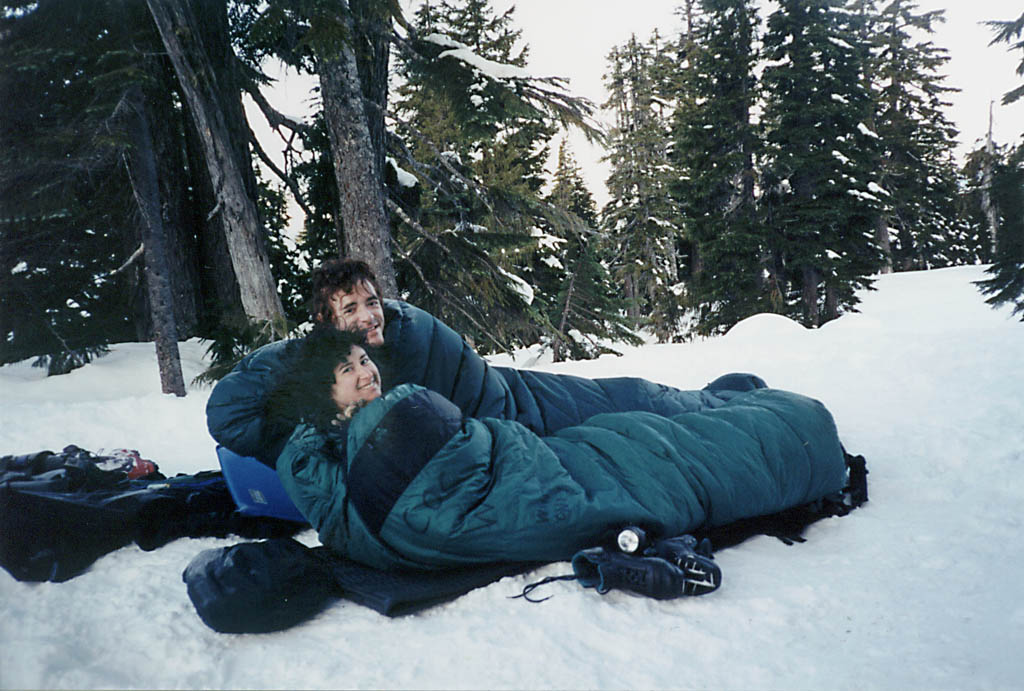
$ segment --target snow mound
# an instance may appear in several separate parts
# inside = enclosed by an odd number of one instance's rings
[[[800,338],[806,336],[808,330],[800,324],[782,315],[766,313],[762,313],[747,318],[734,325],[723,337],[730,340],[745,340],[755,342],[774,342],[780,340]]]

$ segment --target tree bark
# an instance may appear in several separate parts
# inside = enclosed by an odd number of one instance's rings
[[[244,322],[246,314],[241,301],[241,292],[227,246],[223,217],[208,218],[203,209],[213,208],[216,204],[214,191],[210,183],[196,125],[187,104],[183,109],[187,122],[185,130],[185,156],[188,173],[188,184],[192,187],[193,202],[189,208],[190,215],[187,222],[196,232],[198,253],[196,263],[201,297],[200,328],[207,334],[219,324]]]
[[[825,297],[823,323],[826,323],[839,317],[839,299],[838,288],[834,278],[827,281],[825,285]]]
[[[893,265],[891,245],[889,229],[889,219],[887,214],[879,214],[876,219],[876,239],[882,251],[884,258],[884,263],[880,269],[880,273],[885,274],[893,273]]]
[[[230,111],[241,113],[240,109],[226,108],[225,104],[231,99],[240,99],[240,92],[234,85],[230,69],[219,72],[214,70],[208,48],[203,41],[204,33],[189,0],[146,0],[149,8],[174,67],[195,121],[212,185],[216,195],[216,211],[223,216],[227,246],[240,289],[240,296],[245,313],[251,319],[276,321],[283,318],[283,310],[271,272],[255,201],[246,179],[243,164],[236,153],[238,149],[231,134]]]
[[[390,223],[384,200],[385,192],[382,173],[384,156],[383,103],[367,103],[355,50],[352,45],[357,34],[352,15],[346,7],[343,11],[349,40],[337,44],[330,50],[321,47],[317,62],[326,123],[330,141],[341,215],[345,236],[344,255],[366,261],[373,269],[385,295],[398,297],[397,286],[391,251]],[[387,52],[373,59],[378,66],[382,59],[386,68]],[[369,83],[378,77],[367,72],[366,78]]]
[[[988,222],[990,237],[989,251],[993,260],[998,256],[999,216],[998,209],[992,198],[993,162],[995,158],[994,145],[992,135],[992,104],[990,101],[989,126],[986,141],[985,154],[982,167],[981,206]]]
[[[805,317],[805,325],[814,328],[818,327],[820,323],[818,304],[818,285],[820,278],[820,273],[815,267],[805,266],[802,270],[802,300]]]
[[[182,135],[191,124],[183,118],[182,108],[175,107],[174,100],[178,93],[177,82],[172,66],[166,57],[148,60],[147,73],[159,77],[151,86],[142,86],[154,148],[162,211],[177,334],[179,341],[197,335],[200,319],[202,294],[199,281],[197,235],[189,219],[189,206],[192,202],[189,177],[182,173],[188,169]]]
[[[162,220],[160,191],[152,136],[141,87],[133,85],[125,96],[127,107],[127,127],[130,141],[128,168],[134,195],[140,212],[145,262],[145,271],[162,391],[182,397],[186,395],[178,347],[177,331],[164,225]]]

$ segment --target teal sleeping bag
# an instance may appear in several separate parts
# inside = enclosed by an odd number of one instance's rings
[[[467,417],[515,420],[537,434],[548,435],[602,413],[645,410],[662,416],[702,410],[740,391],[766,386],[760,378],[747,374],[729,374],[699,391],[683,391],[638,378],[627,377],[592,379],[553,373],[535,372],[493,366],[474,352],[456,332],[423,310],[399,301],[385,300],[384,304],[385,322],[385,346],[367,350],[380,369],[385,390],[404,383],[418,384],[447,398]],[[272,467],[293,429],[276,427],[266,411],[269,395],[297,358],[299,339],[269,344],[249,354],[213,388],[207,406],[208,431],[222,445],[242,456],[253,456]]]
[[[767,388],[707,395],[707,407],[669,416],[645,411],[601,413],[542,437],[517,420],[469,417],[440,394],[416,385],[401,385],[363,408],[347,426],[324,432],[302,425],[291,435],[277,461],[277,471],[288,494],[319,533],[321,542],[353,559],[381,569],[404,568],[432,569],[478,563],[568,560],[577,550],[595,545],[609,531],[633,523],[668,537],[807,504],[843,489],[847,470],[833,419],[821,402],[796,394]]]

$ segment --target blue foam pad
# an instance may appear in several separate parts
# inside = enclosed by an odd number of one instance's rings
[[[226,483],[240,513],[250,516],[264,516],[306,523],[307,519],[301,514],[287,494],[275,471],[255,458],[242,456],[222,446],[217,446],[217,453]]]

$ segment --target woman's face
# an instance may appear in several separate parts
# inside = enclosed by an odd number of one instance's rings
[[[368,402],[381,396],[381,385],[379,372],[376,366],[361,347],[353,345],[347,358],[334,369],[335,381],[331,389],[332,398],[341,412],[345,411],[348,407]]]

